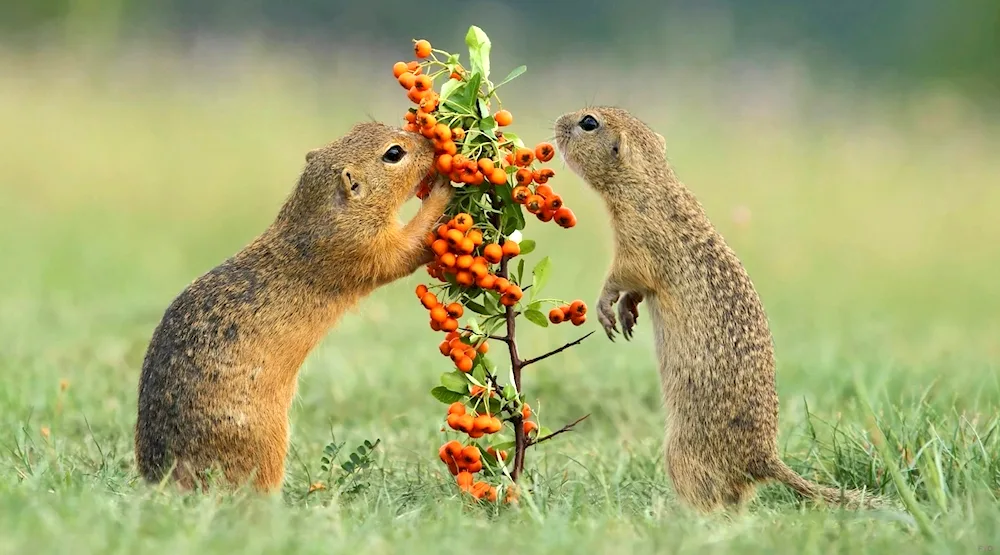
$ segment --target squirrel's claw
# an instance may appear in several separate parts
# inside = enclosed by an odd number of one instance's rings
[[[598,320],[602,326],[608,337],[613,342],[614,340],[614,334],[618,332],[614,310],[614,304],[619,300],[619,292],[602,296],[598,302]]]
[[[627,292],[621,299],[618,304],[618,317],[621,322],[623,335],[628,342],[633,335],[633,330],[639,317],[638,306],[643,299],[642,294],[634,292]]]

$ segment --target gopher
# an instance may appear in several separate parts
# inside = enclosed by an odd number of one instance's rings
[[[780,459],[777,446],[778,399],[776,394],[773,340],[762,303],[740,260],[712,225],[696,197],[679,181],[667,159],[665,138],[621,108],[596,107],[562,115],[554,125],[556,143],[567,165],[602,197],[610,214],[615,238],[615,256],[596,305],[598,320],[612,341],[618,332],[615,305],[625,339],[630,341],[638,316],[638,306],[645,300],[653,327],[662,389],[668,417],[665,451],[667,471],[681,500],[704,513],[727,507],[742,508],[753,496],[758,483],[771,480],[781,481],[806,498],[857,508],[874,505],[878,500],[851,489],[845,492],[806,481]]]
[[[434,257],[423,240],[446,209],[453,187],[432,172],[434,150],[431,141],[419,135],[374,122],[355,125],[344,137],[305,154],[306,164],[295,187],[271,225],[245,248],[196,280],[172,301],[155,330],[144,358],[138,388],[138,416],[134,434],[137,469],[146,480],[156,482],[170,477],[185,490],[204,485],[211,470],[231,486],[252,485],[257,491],[272,492],[281,488],[289,439],[288,413],[297,385],[298,371],[306,356],[345,311],[380,286],[409,275]],[[415,217],[404,226],[396,219],[400,207],[433,179],[434,183]]]

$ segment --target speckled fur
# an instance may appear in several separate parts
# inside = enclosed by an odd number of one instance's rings
[[[706,512],[728,507],[741,508],[753,497],[756,483],[769,480],[782,481],[803,496],[841,505],[841,490],[812,484],[793,471],[780,459],[777,447],[778,400],[775,387],[775,363],[772,337],[762,303],[740,260],[714,228],[696,197],[678,180],[666,159],[664,138],[624,110],[611,107],[597,107],[563,115],[555,124],[556,142],[568,166],[602,196],[610,213],[615,237],[615,256],[596,307],[598,319],[613,341],[619,320],[626,339],[630,339],[641,301],[649,307],[668,423],[665,445],[666,467],[679,497],[690,506]],[[847,489],[842,504],[855,508],[877,504],[878,499]],[[588,114],[597,119],[599,128],[588,132],[577,124]]]
[[[441,216],[452,191],[447,182],[437,181],[415,217],[403,227],[397,220],[398,210],[432,168],[433,148],[426,138],[377,123],[362,123],[336,142],[309,152],[299,181],[273,223],[244,249],[193,282],[169,306],[153,334],[142,368],[138,391],[138,418],[135,430],[135,458],[142,477],[157,482],[169,474],[183,489],[205,483],[205,470],[221,471],[224,483],[270,492],[280,489],[289,439],[288,411],[296,389],[298,370],[308,353],[345,312],[377,287],[408,275],[432,258],[422,240]],[[395,165],[383,161],[383,153],[395,143],[408,153]]]

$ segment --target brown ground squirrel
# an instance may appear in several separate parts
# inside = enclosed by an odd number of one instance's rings
[[[358,124],[338,140],[308,153],[299,181],[272,224],[248,246],[193,282],[170,304],[154,332],[143,363],[138,390],[138,417],[135,429],[135,454],[139,472],[148,481],[160,481],[169,473],[183,489],[204,483],[204,470],[221,470],[224,482],[237,487],[250,483],[259,491],[276,491],[282,484],[289,437],[288,413],[296,388],[298,371],[306,356],[343,313],[376,288],[410,274],[434,257],[424,239],[443,213],[453,188],[439,177],[415,217],[404,226],[397,220],[398,209],[430,178],[434,156],[433,143],[419,135],[373,122]]]
[[[624,336],[629,340],[638,315],[638,304],[645,299],[650,311],[668,421],[665,454],[667,469],[679,498],[703,512],[730,506],[741,507],[753,496],[756,483],[771,480],[783,482],[804,496],[834,504],[841,503],[841,490],[810,483],[787,466],[779,457],[777,446],[778,399],[776,394],[773,340],[762,303],[740,260],[714,228],[696,197],[678,180],[666,159],[665,139],[623,109],[600,106],[563,115],[554,124],[556,142],[568,166],[601,195],[610,213],[615,236],[615,256],[597,304],[598,318],[611,340],[617,332],[614,303]],[[846,490],[843,503],[849,507],[873,506],[880,501],[855,490]]]

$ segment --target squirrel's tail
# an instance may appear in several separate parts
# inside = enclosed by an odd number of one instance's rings
[[[848,510],[853,510],[887,508],[893,504],[885,498],[869,494],[865,490],[849,489],[841,490],[837,488],[822,486],[805,479],[779,459],[771,467],[771,478],[787,485],[804,497],[815,500],[821,500],[828,505],[836,507],[843,507]]]

